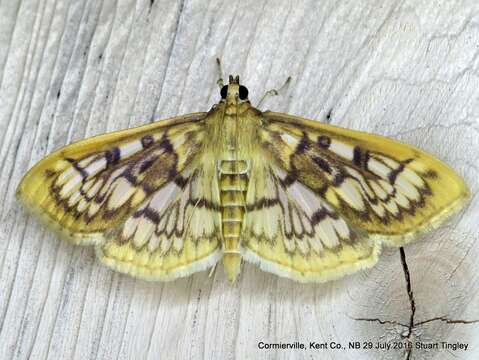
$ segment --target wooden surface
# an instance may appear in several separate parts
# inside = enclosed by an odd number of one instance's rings
[[[143,0],[66,1],[44,0],[0,1],[0,340],[1,359],[145,359],[233,359],[311,359],[479,359],[479,322],[479,281],[478,202],[479,172],[479,4],[476,0],[297,1]],[[225,73],[239,73],[255,104],[267,89],[280,86],[289,74],[294,78],[283,96],[269,99],[263,108],[287,112],[351,128],[383,134],[420,147],[451,164],[466,179],[474,196],[468,207],[445,226],[406,248],[403,265],[398,248],[384,251],[376,268],[327,284],[302,285],[264,273],[247,264],[237,284],[230,286],[220,268],[211,279],[206,272],[171,283],[147,283],[112,272],[96,263],[92,249],[75,247],[60,241],[23,211],[14,198],[15,187],[26,170],[49,152],[72,141],[108,131],[138,125],[177,114],[208,110],[218,99],[214,57],[222,58]],[[352,341],[391,342],[443,341],[468,343],[468,350],[333,350],[260,350],[257,343],[300,342],[338,342],[347,348]],[[404,265],[409,269],[411,292],[416,310],[411,328],[411,299],[407,292]]]

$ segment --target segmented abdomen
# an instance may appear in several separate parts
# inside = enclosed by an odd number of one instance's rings
[[[219,167],[220,173],[220,193],[222,217],[222,232],[225,243],[224,248],[226,253],[230,252],[234,253],[239,251],[239,241],[245,209],[246,194],[248,183],[247,162],[242,160],[222,160]]]

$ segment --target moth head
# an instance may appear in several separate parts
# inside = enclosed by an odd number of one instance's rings
[[[244,86],[240,84],[238,75],[235,76],[229,75],[229,84],[222,87],[220,91],[221,98],[224,100],[235,101],[248,101],[248,89]]]

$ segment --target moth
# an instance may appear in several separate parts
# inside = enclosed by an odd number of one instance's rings
[[[464,205],[470,194],[463,180],[447,165],[421,150],[384,137],[337,127],[286,114],[259,110],[250,104],[247,87],[240,84],[239,77],[229,75],[229,84],[221,85],[221,100],[208,111],[180,116],[139,127],[93,137],[64,147],[37,163],[24,177],[18,187],[17,197],[42,220],[73,244],[94,246],[99,260],[114,270],[147,280],[171,280],[213,267],[221,258],[228,278],[232,283],[237,279],[243,260],[256,264],[263,270],[302,282],[327,281],[375,265],[382,246],[403,246],[419,235],[437,226]]]

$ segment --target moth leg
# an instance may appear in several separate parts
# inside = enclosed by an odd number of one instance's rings
[[[216,262],[211,268],[211,269],[208,276],[209,278],[213,277],[213,276],[216,272],[216,268],[217,264]]]
[[[266,99],[270,96],[276,96],[280,94],[289,84],[292,79],[290,75],[286,80],[284,84],[278,89],[271,89],[265,92],[265,93],[261,99],[256,107],[260,109],[261,105],[265,99]]]
[[[218,77],[217,84],[220,88],[220,89],[224,86],[224,82],[222,76],[223,72],[222,71],[221,62],[219,58],[216,58],[217,69],[218,73]]]

